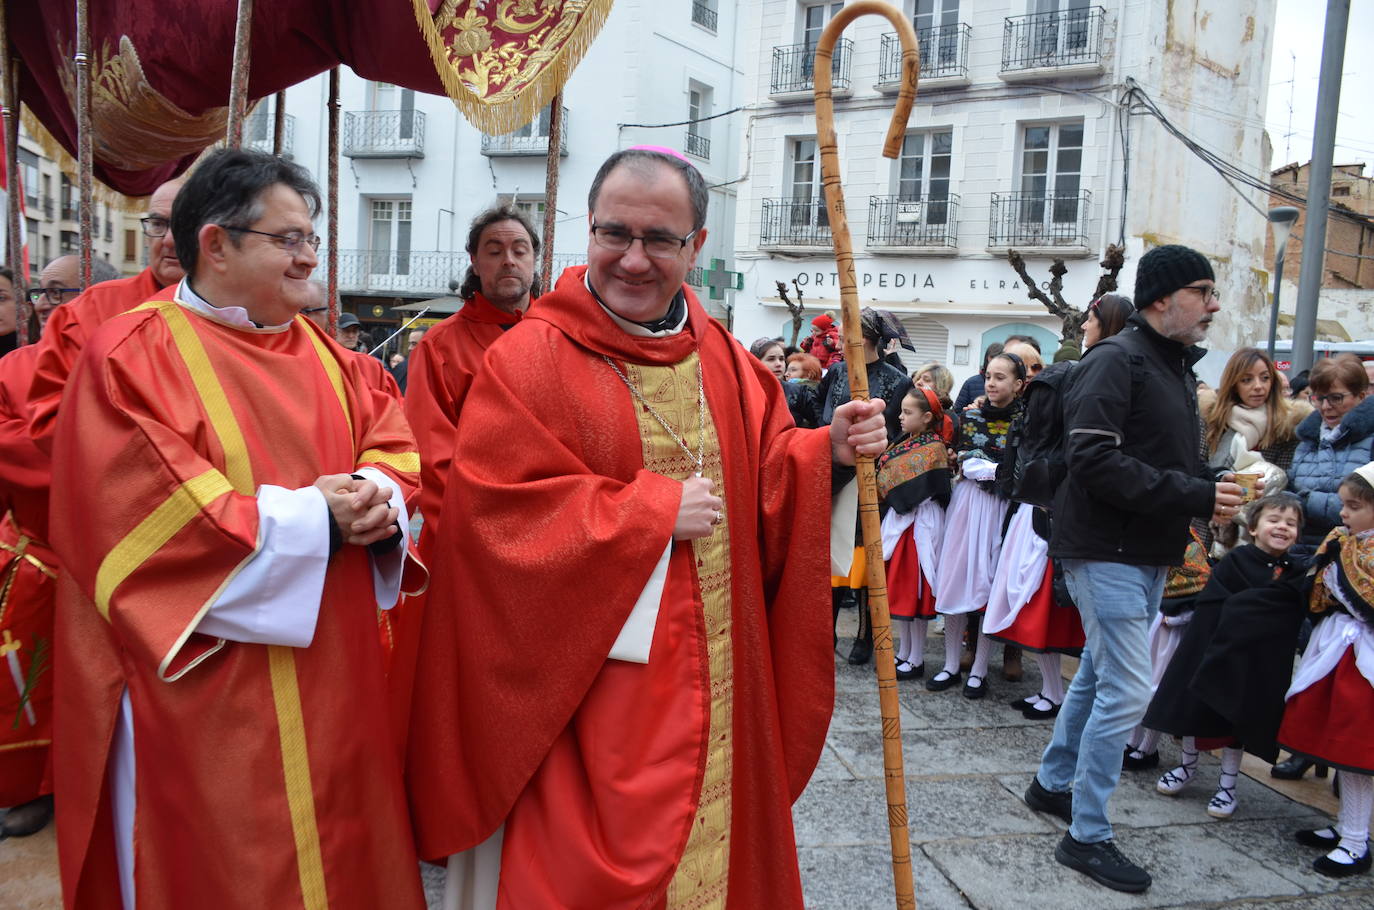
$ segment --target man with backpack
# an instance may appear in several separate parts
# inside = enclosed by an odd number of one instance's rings
[[[1243,501],[1243,490],[1234,483],[1213,481],[1202,458],[1193,366],[1204,352],[1193,346],[1204,339],[1219,300],[1211,265],[1197,250],[1169,244],[1146,253],[1138,264],[1134,298],[1138,309],[1120,333],[1093,346],[1074,370],[1064,402],[1066,478],[1056,493],[1050,555],[1063,561],[1069,590],[1080,611],[1087,644],[1038,772],[1024,797],[1030,808],[1059,816],[1071,826],[1055,850],[1056,860],[1117,891],[1142,892],[1152,883],[1148,872],[1124,856],[1114,843],[1105,807],[1120,778],[1123,742],[1142,716],[1150,698],[1148,628],[1157,609],[1168,567],[1181,561],[1191,516],[1230,520]]]

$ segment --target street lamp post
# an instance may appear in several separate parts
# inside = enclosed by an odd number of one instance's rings
[[[1268,356],[1272,362],[1274,358],[1277,327],[1279,311],[1280,284],[1282,276],[1287,242],[1294,224],[1299,214],[1299,208],[1288,206],[1280,206],[1269,210],[1268,219],[1273,228],[1275,243],[1275,269],[1268,340]]]

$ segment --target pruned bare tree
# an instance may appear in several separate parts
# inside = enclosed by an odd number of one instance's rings
[[[795,304],[790,296],[786,286],[781,280],[775,282],[778,293],[791,314],[792,324],[792,336],[790,344],[793,348],[798,346],[804,319],[804,293],[794,278],[792,284],[795,291],[796,299]]]
[[[1008,261],[1023,283],[1029,298],[1038,301],[1052,314],[1061,319],[1063,340],[1082,346],[1082,325],[1087,311],[1071,305],[1062,297],[1063,279],[1068,270],[1062,259],[1054,259],[1049,269],[1052,278],[1044,290],[1029,274],[1024,259],[1015,249],[1008,251]],[[1124,264],[1124,248],[1110,243],[1100,264],[1104,271],[1091,298],[1095,299],[1117,289],[1117,277]]]

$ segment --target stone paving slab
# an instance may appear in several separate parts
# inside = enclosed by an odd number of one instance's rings
[[[881,846],[803,847],[798,850],[806,910],[883,910],[894,906],[890,849],[885,839]],[[973,906],[918,847],[913,847],[911,855],[918,907],[922,910],[969,910]]]
[[[1334,879],[1316,872],[1311,865],[1312,861],[1323,854],[1322,850],[1300,846],[1293,838],[1293,833],[1299,829],[1324,827],[1332,822],[1328,816],[1308,810],[1305,814],[1276,819],[1240,820],[1206,829],[1209,835],[1247,853],[1256,862],[1295,883],[1306,892],[1313,893],[1374,891],[1374,882],[1368,874],[1345,879]],[[1374,907],[1373,898],[1364,907]]]
[[[1252,901],[1228,902],[1211,906],[1223,907],[1227,910],[1370,910],[1374,905],[1374,889],[1344,894],[1336,894],[1275,901]],[[1202,905],[1184,905],[1194,907]]]
[[[1038,728],[1008,726],[991,728],[969,728],[957,730],[924,730],[903,731],[904,761],[908,777],[984,774],[1005,774],[1021,771],[1032,772],[1038,767],[1040,754],[1048,733]],[[871,732],[833,733],[829,739],[838,754],[861,777],[882,777],[884,773],[880,734],[876,730]]]
[[[1251,898],[1298,896],[1304,893],[1300,886],[1254,861],[1244,853],[1209,835],[1199,825],[1129,832],[1119,840],[1124,853],[1153,872],[1154,884],[1144,895],[1129,895],[1107,889],[1054,861],[1053,851],[1061,835],[1025,835],[939,842],[925,845],[924,850],[978,910],[1055,910],[1142,908],[1201,905]]]

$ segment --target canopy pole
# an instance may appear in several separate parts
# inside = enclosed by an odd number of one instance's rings
[[[279,157],[282,155],[284,146],[284,136],[286,120],[285,108],[286,100],[286,91],[282,90],[275,95],[275,104],[273,130],[273,154]]]
[[[340,69],[334,66],[329,73],[327,160],[327,186],[326,193],[327,217],[326,284],[329,310],[327,324],[328,334],[336,338],[339,315],[338,286],[338,202],[340,115]]]
[[[250,62],[250,43],[253,12],[253,0],[238,0],[229,103],[229,114],[226,143],[231,148],[238,148],[242,146],[243,123],[246,112]]]
[[[552,274],[557,213],[557,197],[563,128],[562,117],[562,94],[561,90],[552,97],[549,115],[549,127],[546,172],[545,207],[543,223],[541,275],[544,292],[551,292],[555,278]]]
[[[20,195],[17,191],[18,157],[19,114],[18,77],[18,59],[10,55],[8,32],[8,11],[4,0],[0,0],[0,127],[4,131],[6,175],[11,175],[8,179],[7,208],[5,226],[7,261],[14,275],[13,283],[16,300],[16,320],[17,344],[28,344],[28,327],[32,311],[27,296],[28,276],[24,267],[23,251],[20,243],[21,231]]]
[[[91,45],[88,0],[77,0],[77,46],[74,60],[76,69],[78,174],[80,239],[80,270],[79,283],[83,289],[90,285],[93,236],[92,228],[93,162],[93,131],[91,105],[92,93],[90,66]]]

